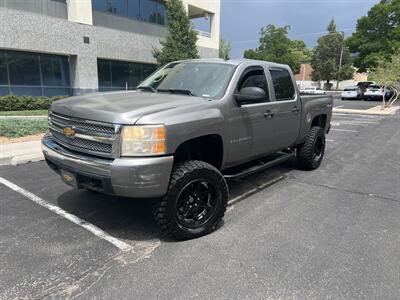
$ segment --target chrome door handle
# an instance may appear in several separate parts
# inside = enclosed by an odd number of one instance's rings
[[[270,119],[274,117],[275,113],[271,111],[267,110],[269,111],[267,111],[264,113],[264,117],[269,118]]]
[[[296,113],[300,112],[300,108],[296,106],[292,108],[292,112],[295,113]]]

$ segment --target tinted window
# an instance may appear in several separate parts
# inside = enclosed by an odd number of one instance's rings
[[[140,6],[140,1],[138,0],[129,0],[128,3],[128,17],[135,19],[139,19],[140,15],[140,10],[139,12]]]
[[[0,85],[8,85],[7,71],[6,60],[5,53],[1,53],[0,51]]]
[[[8,51],[0,51],[0,85],[1,87],[0,94],[11,93],[18,95],[29,95],[33,96],[52,95],[70,95],[70,90],[69,67],[68,57],[62,56],[26,52]]]
[[[264,71],[261,69],[257,70],[248,71],[239,82],[239,91],[243,88],[250,87],[258,87],[264,90],[266,95],[266,97],[265,101],[268,102],[269,100],[269,93],[268,84]]]
[[[147,64],[130,62],[118,61],[104,60],[98,59],[98,71],[99,89],[100,91],[119,90],[125,90],[128,84],[128,89],[134,89],[138,84],[155,70],[156,66],[151,64]]]
[[[98,73],[99,87],[104,89],[105,88],[111,88],[111,62],[109,61],[98,60]]]
[[[276,99],[278,101],[290,100],[294,98],[295,94],[295,90],[294,88],[292,79],[288,71],[283,69],[271,69],[270,71],[273,83]]]
[[[42,75],[43,79],[43,85],[48,86],[69,86],[68,58],[64,57],[45,55],[41,55],[40,58]]]
[[[19,53],[15,52],[8,55],[9,71],[11,85],[40,85],[40,75],[39,60],[38,55],[26,53]]]
[[[140,15],[143,20],[154,23],[157,23],[157,2],[152,0],[141,0],[140,7]]]

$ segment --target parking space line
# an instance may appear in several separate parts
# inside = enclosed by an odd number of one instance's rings
[[[232,199],[228,201],[228,205],[229,207],[245,199],[254,194],[259,192],[272,185],[286,178],[285,176],[279,176],[263,184],[258,186],[253,189],[248,191],[243,194]],[[228,211],[230,210],[229,208]]]
[[[327,142],[335,142],[335,140],[330,139],[326,139]]]
[[[112,244],[121,250],[125,252],[129,251],[133,248],[126,243],[108,234],[96,226],[74,215],[69,213],[61,208],[50,203],[30,192],[1,177],[0,178],[0,183],[12,190],[24,196],[34,202],[68,220],[80,226],[87,230],[96,236]]]
[[[332,129],[330,130],[334,131],[349,132],[356,133],[359,132],[355,130],[343,129]]]

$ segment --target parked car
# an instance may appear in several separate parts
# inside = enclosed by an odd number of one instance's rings
[[[386,100],[390,98],[393,92],[391,90],[380,85],[375,84],[369,86],[364,94],[364,99],[369,100],[378,100],[382,101],[384,95]]]
[[[308,88],[307,88],[300,90],[300,93],[304,95],[324,95],[327,93],[320,88],[318,87],[310,87]]]
[[[361,81],[357,83],[357,88],[358,86],[361,90],[361,97],[359,98],[364,99],[364,94],[369,86],[372,85],[376,84],[375,83],[374,81]]]
[[[348,87],[344,89],[344,90],[341,94],[342,101],[343,100],[350,99],[361,99],[362,96],[362,92],[360,87],[356,86],[351,86],[353,87]]]
[[[296,157],[300,167],[309,170],[317,169],[323,160],[325,149],[325,136],[330,128],[333,100],[331,96],[300,96],[291,69],[286,65],[250,60],[235,60],[227,61],[211,59],[179,61],[168,64],[150,76],[134,91],[124,91],[78,96],[53,102],[49,111],[49,133],[42,139],[42,149],[48,165],[59,174],[64,182],[76,188],[84,188],[102,193],[133,198],[155,199],[154,216],[161,229],[178,239],[190,239],[209,233],[218,227],[222,220],[228,203],[228,180],[238,179],[286,160]],[[248,167],[250,161],[258,162]]]

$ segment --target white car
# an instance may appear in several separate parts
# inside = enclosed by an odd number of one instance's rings
[[[320,88],[318,87],[311,87],[309,88],[302,89],[299,91],[303,94],[307,94],[320,95],[324,95],[327,93]]]
[[[391,90],[382,86],[378,85],[374,84],[376,85],[371,85],[369,86],[364,94],[364,98],[367,100],[382,100],[384,95],[385,95],[385,99],[391,98],[390,97],[392,92],[391,91]]]
[[[344,90],[341,94],[341,96],[342,100],[351,99],[360,99],[361,97],[361,89],[357,86],[351,86],[353,87],[348,87],[344,89]]]

